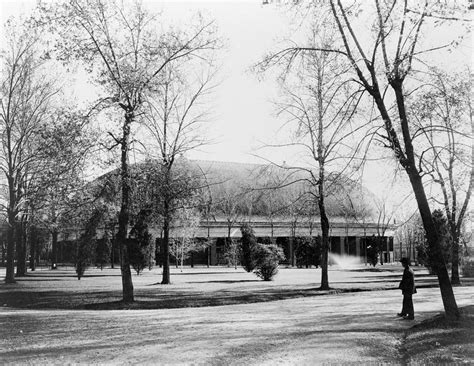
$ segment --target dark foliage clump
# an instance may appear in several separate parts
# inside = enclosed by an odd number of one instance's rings
[[[444,215],[443,211],[438,209],[433,211],[432,215],[440,240],[440,246],[442,254],[441,258],[446,263],[450,262],[451,256],[451,238],[446,217]],[[436,263],[432,250],[429,246],[426,239],[423,243],[419,243],[416,248],[417,250],[417,254],[418,262],[423,265],[427,267],[431,273],[436,273],[436,269],[443,264],[441,263]]]
[[[102,270],[104,266],[108,264],[110,261],[111,247],[111,241],[108,233],[106,231],[102,239],[98,239],[96,242],[95,253],[95,263],[97,267],[98,267]]]
[[[78,280],[80,280],[83,276],[87,268],[92,262],[94,258],[96,243],[96,236],[97,228],[103,216],[103,210],[99,209],[95,209],[90,217],[87,222],[85,227],[85,231],[79,239],[78,244],[76,257],[75,264]]]
[[[320,238],[312,237],[295,237],[295,250],[296,264],[298,268],[304,267],[308,268],[312,266],[318,267],[320,265],[321,253],[321,242]]]
[[[274,244],[267,245],[258,243],[254,253],[254,257],[256,268],[254,272],[257,276],[265,281],[271,281],[278,272],[279,261],[286,259],[281,248]]]
[[[154,261],[155,245],[149,230],[147,220],[149,216],[149,211],[141,211],[138,216],[135,224],[130,232],[130,239],[128,239],[127,243],[129,254],[130,263],[138,275],[147,267],[150,269],[153,267]]]
[[[367,259],[368,263],[372,265],[374,267],[377,265],[379,257],[380,249],[380,241],[376,238],[374,236],[366,238],[366,242],[367,248],[366,246]]]
[[[242,245],[241,252],[241,262],[244,269],[248,272],[252,272],[256,266],[255,257],[254,253],[257,247],[257,242],[254,233],[253,228],[249,224],[245,223],[241,227],[242,238],[241,241]]]

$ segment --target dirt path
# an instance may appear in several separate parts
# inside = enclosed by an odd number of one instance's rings
[[[23,310],[6,308],[0,309],[0,364],[54,364],[83,363],[119,364],[128,363],[232,365],[266,365],[285,364],[310,365],[332,362],[336,363],[359,362],[364,364],[386,362],[403,363],[403,355],[399,350],[404,330],[412,326],[415,322],[401,320],[395,316],[400,307],[401,299],[399,291],[389,290],[310,297],[261,303],[212,307],[153,310],[107,311],[41,310]],[[438,288],[420,289],[415,299],[416,323],[443,310]],[[474,303],[474,287],[459,287],[454,289],[459,306]]]

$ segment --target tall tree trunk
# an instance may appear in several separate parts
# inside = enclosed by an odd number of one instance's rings
[[[437,275],[446,316],[447,317],[453,319],[459,318],[460,314],[456,302],[446,266],[441,249],[440,241],[432,216],[422,182],[421,178],[417,172],[411,172],[407,169],[411,184],[415,195],[419,210],[425,230],[429,247],[432,254],[431,258],[433,262],[435,271]]]
[[[36,261],[37,241],[37,237],[36,228],[33,226],[31,226],[29,232],[30,253],[29,257],[30,259],[30,269],[31,271],[35,271],[36,267]]]
[[[15,266],[14,268],[15,248],[15,214],[10,212],[9,211],[8,218],[8,225],[9,223],[7,234],[7,262],[5,282],[8,283],[15,283],[14,274]]]
[[[51,264],[51,269],[57,269],[58,259],[58,232],[56,228],[54,228],[52,232],[52,245]]]
[[[321,275],[321,290],[329,290],[328,267],[329,238],[329,220],[326,213],[325,208],[324,197],[325,196],[321,195],[322,188],[320,188],[320,195],[318,198],[318,203],[320,214],[321,229],[322,239],[321,267],[322,268]]]
[[[163,233],[162,249],[163,256],[162,261],[163,265],[162,284],[170,284],[170,269],[169,246],[169,223],[170,217],[169,203],[167,199],[165,199],[164,206],[164,210]]]
[[[16,276],[19,277],[26,276],[27,269],[26,262],[26,224],[23,218],[21,221],[17,223],[18,227],[17,232],[17,242],[16,240],[17,248],[17,265]]]
[[[111,250],[110,255],[111,269],[114,269],[115,255],[115,236],[113,234],[113,228],[111,232],[112,233],[111,242]]]
[[[398,111],[405,148],[406,158],[401,154],[396,154],[400,163],[404,168],[409,178],[417,203],[427,238],[439,283],[443,303],[445,311],[446,317],[452,319],[459,318],[460,314],[456,302],[446,265],[443,257],[440,240],[432,215],[423,185],[421,177],[416,167],[412,137],[411,137],[405,105],[403,90],[403,79],[396,79],[391,81],[391,85],[395,93]]]
[[[6,243],[5,238],[2,237],[1,246],[1,266],[5,266],[6,264]]]
[[[123,300],[125,302],[134,302],[134,292],[130,267],[130,263],[127,238],[128,234],[130,195],[130,178],[128,158],[130,134],[130,126],[134,118],[134,114],[133,110],[126,110],[121,143],[121,170],[122,198],[121,207],[119,215],[119,226],[117,235],[117,239],[121,253],[121,272],[122,278]]]
[[[380,259],[380,265],[382,265],[384,264],[383,253],[383,241],[381,236],[379,234],[377,237],[377,246],[379,251]]]
[[[451,233],[452,237],[452,259],[451,280],[451,284],[454,285],[460,285],[459,268],[459,242],[460,240],[459,235],[456,229],[454,228]]]
[[[17,213],[15,209],[16,205],[14,183],[11,173],[8,177],[9,193],[9,204],[7,208],[8,229],[7,238],[7,264],[5,282],[8,283],[15,283],[14,274],[15,245],[15,238],[16,216]]]

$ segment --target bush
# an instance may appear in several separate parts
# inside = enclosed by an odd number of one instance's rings
[[[466,258],[464,262],[462,268],[462,276],[465,277],[474,277],[474,258]]]
[[[310,237],[295,237],[295,250],[296,264],[298,268],[304,267],[308,268],[313,265],[317,268],[320,264],[321,252],[321,247],[320,238]]]
[[[96,243],[96,240],[87,236],[88,235],[83,235],[79,240],[75,263],[76,273],[79,281],[83,277],[85,270],[89,267],[93,260],[94,255],[94,251]]]
[[[100,208],[96,208],[92,213],[85,225],[85,231],[79,239],[78,244],[75,261],[76,272],[79,281],[83,275],[86,269],[92,262],[94,258],[95,249],[96,243],[96,235],[97,227],[101,221],[104,211]]]
[[[100,268],[102,270],[104,266],[108,264],[110,260],[111,246],[111,241],[109,236],[107,232],[106,231],[103,238],[98,240],[97,239],[97,244],[95,250],[95,262],[96,266]]]
[[[131,238],[127,240],[127,245],[129,253],[129,257],[130,263],[138,275],[147,267],[151,270],[154,263],[154,258],[155,246],[148,228],[147,221],[149,214],[145,211],[139,213],[137,221],[130,232]]]
[[[440,244],[443,258],[446,264],[451,262],[451,245],[452,241],[451,236],[449,232],[447,220],[444,214],[441,210],[437,209],[438,210],[434,210],[432,214],[438,234],[440,238]],[[432,274],[436,274],[436,269],[441,264],[437,264],[431,253],[432,249],[431,249],[428,244],[426,239],[424,242],[417,245],[417,256],[418,262],[428,268],[429,272]]]
[[[278,266],[280,261],[285,259],[282,249],[276,245],[273,244],[269,245],[261,244],[257,244],[254,253],[254,259],[256,268],[254,272],[257,276],[265,281],[271,281],[278,272]]]
[[[255,269],[256,265],[255,258],[255,251],[257,247],[257,244],[253,229],[249,224],[245,223],[241,227],[242,238],[241,241],[242,245],[241,252],[241,262],[243,267],[247,272],[251,272]]]

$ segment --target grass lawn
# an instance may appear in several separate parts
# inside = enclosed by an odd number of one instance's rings
[[[281,269],[274,281],[265,282],[239,268],[198,268],[172,269],[170,285],[160,285],[162,271],[158,268],[133,277],[136,300],[134,304],[122,304],[121,299],[121,278],[119,269],[89,269],[79,282],[72,268],[61,268],[57,270],[38,270],[10,285],[0,284],[0,327],[2,334],[0,341],[0,364],[133,363],[231,365],[347,363],[391,362],[397,364],[418,363],[473,363],[473,307],[474,287],[468,282],[454,289],[458,303],[465,313],[461,322],[448,323],[438,315],[443,308],[436,279],[421,268],[414,268],[419,291],[414,299],[416,321],[404,321],[395,316],[401,306],[401,296],[397,286],[403,270],[400,265],[385,265],[379,269],[369,271],[365,266],[345,270],[333,266],[328,273],[332,291],[319,291],[320,269]]]
[[[161,285],[161,269],[146,270],[139,276],[133,275],[135,303],[125,304],[121,302],[122,294],[120,269],[89,269],[81,280],[78,281],[73,268],[62,267],[57,270],[44,269],[29,273],[26,277],[17,279],[17,284],[0,286],[0,298],[3,306],[40,309],[45,308],[68,309],[153,309],[210,306],[269,301],[310,296],[326,295],[330,293],[368,291],[398,288],[402,270],[400,266],[386,265],[380,268],[361,267],[344,270],[337,267],[331,268],[329,272],[331,291],[319,291],[321,273],[319,269],[302,269],[282,268],[273,281],[266,282],[259,279],[254,274],[245,272],[242,268],[214,267],[202,267],[178,269],[171,268],[171,285]],[[436,287],[437,280],[423,269],[418,269],[417,274],[417,287]]]

